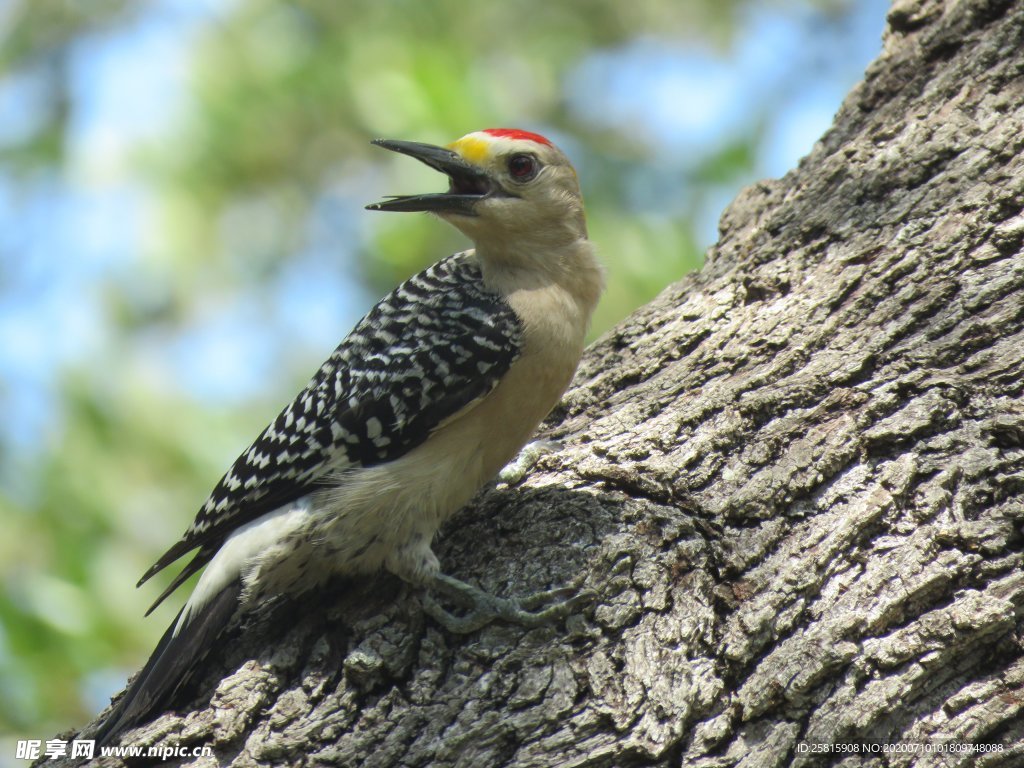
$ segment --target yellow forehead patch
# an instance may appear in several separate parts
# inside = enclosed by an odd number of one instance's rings
[[[476,134],[469,134],[448,145],[448,148],[456,152],[469,162],[474,164],[481,165],[490,157],[492,146],[492,142]]]

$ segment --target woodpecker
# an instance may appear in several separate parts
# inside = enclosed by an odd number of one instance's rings
[[[373,211],[432,212],[471,238],[475,248],[448,256],[401,284],[371,308],[302,390],[225,473],[183,536],[143,576],[138,585],[191,551],[196,553],[151,607],[150,612],[194,573],[206,566],[193,592],[144,667],[94,736],[104,744],[152,713],[176,692],[231,620],[275,595],[305,593],[335,576],[360,577],[384,570],[471,610],[465,618],[449,614],[431,597],[423,602],[430,615],[453,631],[470,631],[495,618],[532,625],[563,616],[588,596],[555,590],[519,602],[498,598],[442,573],[430,545],[440,526],[515,457],[566,389],[580,359],[590,318],[603,288],[603,273],[588,237],[577,176],[565,154],[541,135],[514,129],[488,129],[468,134],[446,147],[406,141],[375,140],[377,146],[415,158],[449,177],[447,192],[393,197],[366,207]]]

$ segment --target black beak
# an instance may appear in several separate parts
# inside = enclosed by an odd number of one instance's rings
[[[455,213],[469,216],[476,215],[474,209],[475,204],[493,192],[495,188],[488,174],[463,160],[460,156],[451,150],[423,143],[378,139],[371,143],[389,150],[410,156],[447,175],[451,181],[448,192],[406,196],[394,196],[384,201],[367,205],[368,210],[411,212]]]

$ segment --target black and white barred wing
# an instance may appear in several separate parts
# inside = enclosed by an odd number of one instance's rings
[[[167,551],[141,579],[140,584],[190,550],[202,548],[157,603],[208,561],[231,531],[316,489],[327,478],[346,468],[363,467],[393,460],[425,441],[435,427],[490,393],[519,356],[522,330],[517,316],[504,300],[484,288],[478,265],[470,252],[451,256],[406,281],[376,305],[323,364],[310,383],[236,461],[215,488],[181,541]]]

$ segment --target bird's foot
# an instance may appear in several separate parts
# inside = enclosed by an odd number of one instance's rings
[[[456,615],[441,606],[429,592],[423,597],[424,611],[452,633],[463,634],[474,632],[492,622],[498,620],[531,628],[561,620],[592,601],[597,594],[589,590],[578,591],[570,587],[541,591],[518,600],[497,597],[467,583],[443,574],[438,574],[429,585],[429,589],[467,610],[466,615]]]
[[[535,440],[523,447],[515,459],[503,468],[498,475],[498,481],[507,485],[514,485],[524,478],[529,471],[534,467],[539,459],[545,455],[552,453],[562,448],[562,444],[555,440]]]

